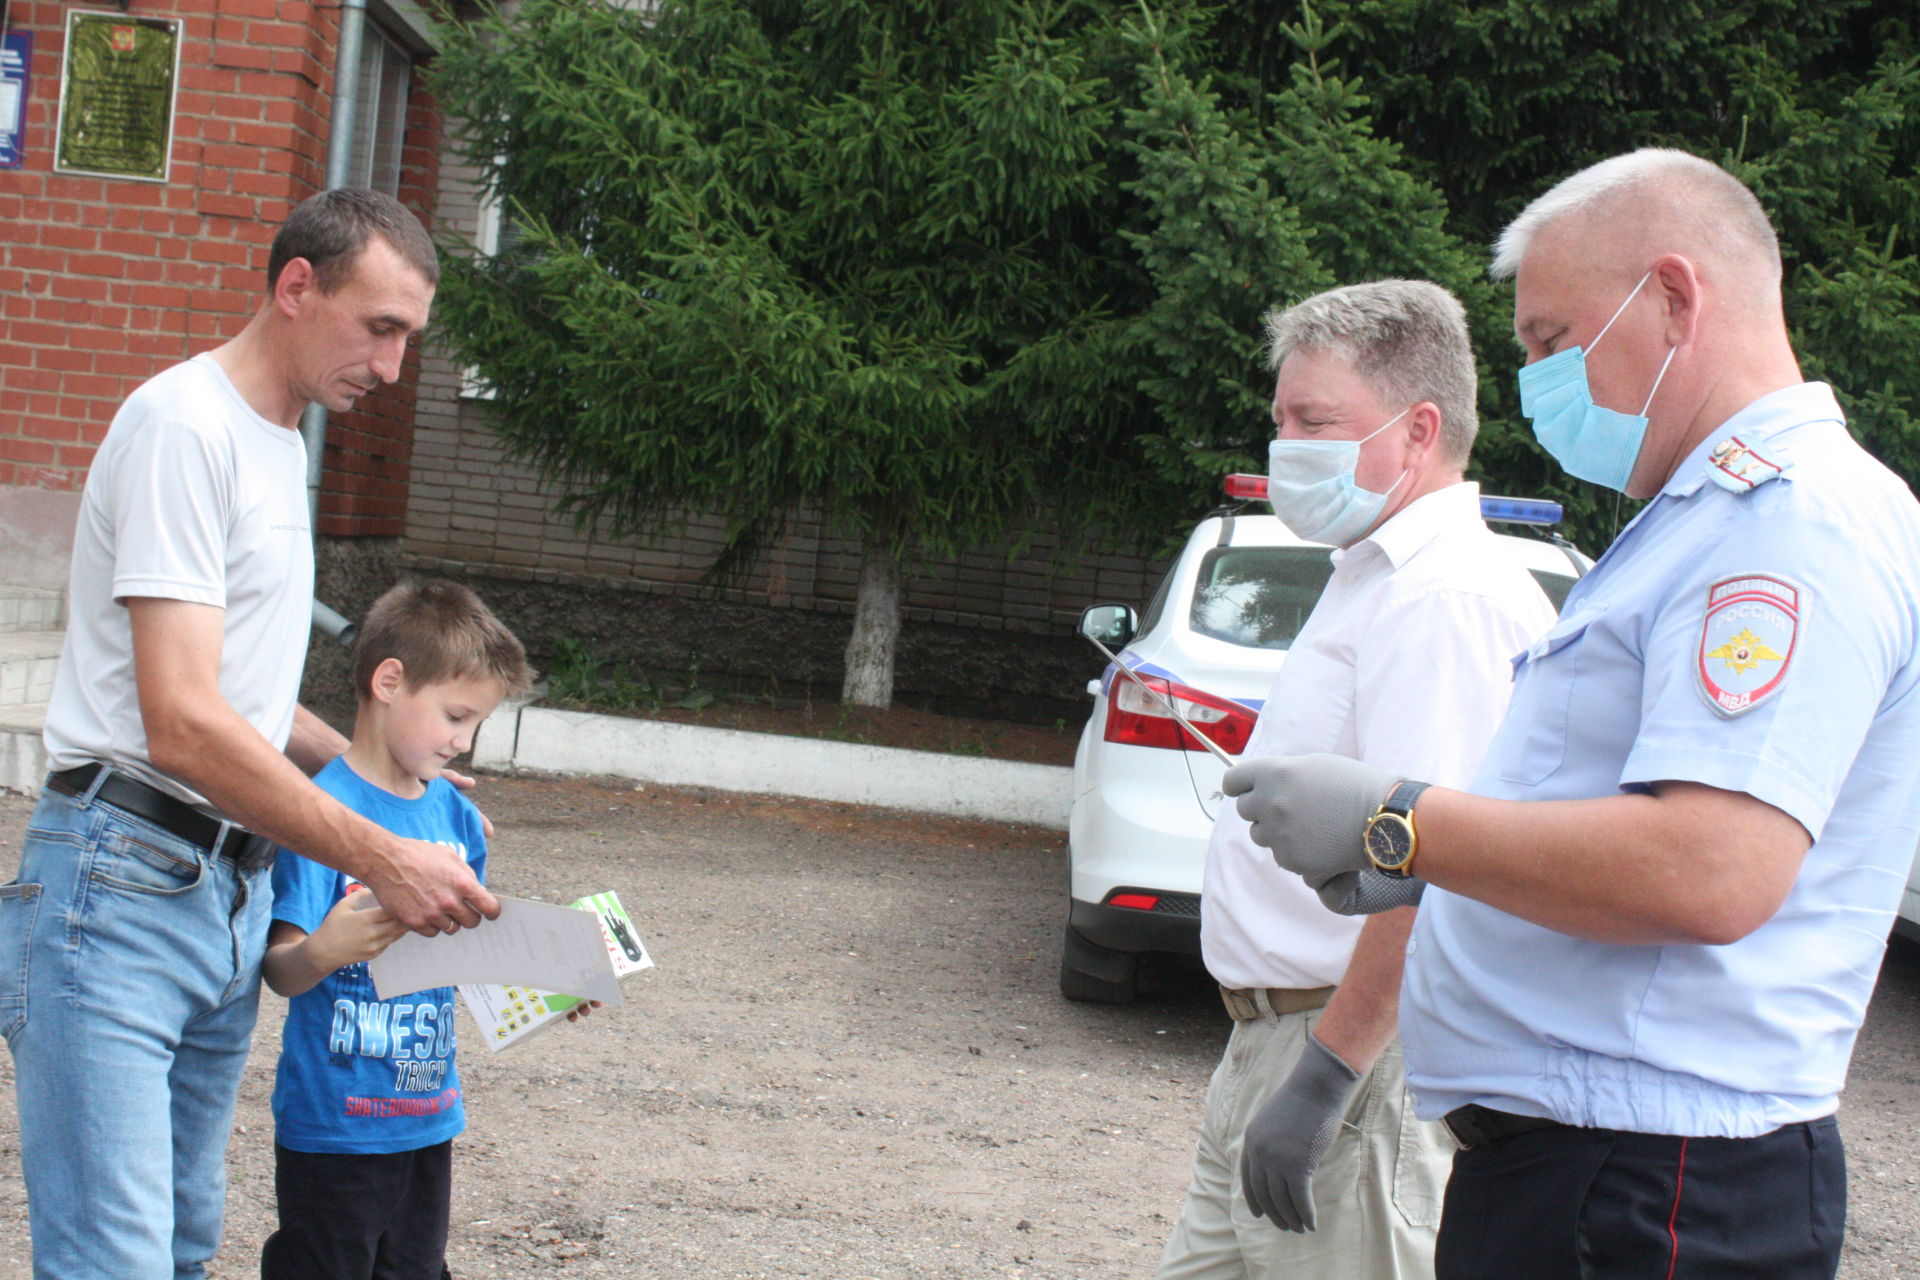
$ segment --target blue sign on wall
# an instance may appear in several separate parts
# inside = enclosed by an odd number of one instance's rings
[[[33,32],[7,32],[0,40],[0,168],[20,168],[24,149],[24,135]]]

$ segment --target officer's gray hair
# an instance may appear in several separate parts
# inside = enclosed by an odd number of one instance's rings
[[[1538,231],[1568,214],[1595,209],[1622,196],[1659,190],[1670,194],[1667,213],[1678,219],[1692,242],[1719,251],[1735,261],[1761,265],[1776,285],[1781,273],[1781,257],[1776,233],[1759,201],[1745,185],[1714,162],[1674,149],[1644,148],[1599,162],[1570,176],[1528,205],[1504,230],[1497,242],[1489,274],[1498,281],[1513,277]],[[1653,253],[1683,249],[1683,245],[1648,245]]]
[[[1397,412],[1400,407],[1431,401],[1440,411],[1444,457],[1464,467],[1477,432],[1477,377],[1464,308],[1449,291],[1432,282],[1390,279],[1332,289],[1266,316],[1271,366],[1275,371],[1295,351],[1337,353]]]

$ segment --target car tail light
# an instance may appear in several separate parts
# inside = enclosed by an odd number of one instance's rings
[[[1204,752],[1205,748],[1174,719],[1160,700],[1124,676],[1116,676],[1110,688],[1110,702],[1104,739],[1111,743]],[[1247,707],[1158,677],[1143,674],[1140,678],[1169,698],[1193,727],[1228,752],[1236,755],[1244,750],[1255,723],[1255,714]]]
[[[1151,911],[1158,905],[1159,899],[1157,895],[1132,892],[1117,892],[1108,898],[1106,905],[1137,910]]]

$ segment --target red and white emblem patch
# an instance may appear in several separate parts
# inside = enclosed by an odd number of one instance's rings
[[[1747,574],[1722,579],[1710,585],[1696,664],[1699,688],[1717,713],[1730,718],[1750,711],[1780,691],[1794,656],[1804,605],[1804,591],[1797,585],[1773,575]]]

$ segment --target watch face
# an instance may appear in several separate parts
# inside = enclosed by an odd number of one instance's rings
[[[1414,832],[1408,820],[1398,814],[1385,813],[1374,816],[1365,829],[1364,840],[1365,851],[1376,868],[1384,872],[1397,871],[1410,860],[1414,847]]]

